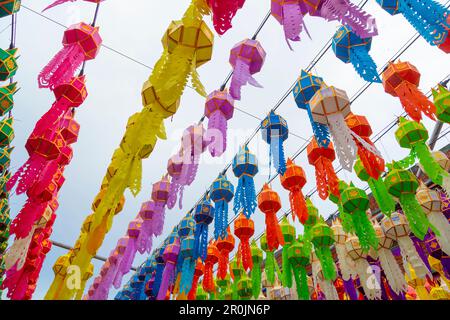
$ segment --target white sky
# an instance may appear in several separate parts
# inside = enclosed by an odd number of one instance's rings
[[[65,172],[66,181],[60,193],[60,205],[51,239],[72,246],[77,238],[82,222],[90,212],[91,203],[97,193],[113,152],[121,140],[128,117],[141,108],[140,90],[152,70],[103,47],[97,59],[88,62],[86,69],[89,97],[77,111],[76,119],[82,125],[78,141],[74,146],[74,158]],[[49,90],[38,90],[36,78],[41,69],[61,47],[64,28],[22,7],[18,16],[17,45],[20,50],[19,69],[16,78],[22,90],[15,96],[15,149],[12,156],[12,169],[17,169],[27,158],[24,144],[39,117],[51,106],[54,97]],[[244,87],[241,101],[235,105],[260,118],[264,118],[269,109],[279,100],[299,74],[301,68],[306,68],[311,60],[334,33],[339,24],[308,16],[305,20],[312,38],[302,35],[302,41],[293,45],[295,51],[290,51],[285,42],[281,26],[271,16],[258,37],[268,55],[261,72],[255,76],[264,88]],[[163,50],[160,40],[171,20],[180,19],[190,0],[173,0],[159,1],[137,0],[129,1],[109,0],[102,3],[97,24],[104,44],[148,66],[153,66]],[[176,117],[166,120],[167,141],[160,141],[150,158],[143,162],[143,191],[134,199],[128,191],[125,209],[118,215],[98,254],[107,257],[119,238],[125,234],[128,222],[136,216],[142,202],[149,199],[152,184],[165,173],[167,160],[178,148],[181,132],[188,126],[199,120],[204,110],[204,99],[187,87]],[[185,192],[183,210],[175,209],[167,212],[163,237],[154,240],[155,248],[192,206],[233,156],[240,146],[258,125],[260,121],[236,110],[233,118],[229,123],[229,149],[222,158],[214,159],[205,153],[196,181]],[[229,51],[234,44],[252,35],[270,8],[270,0],[248,0],[233,22],[234,28],[221,37],[216,36],[212,61],[198,69],[208,93],[218,88],[230,70],[228,62]],[[374,0],[370,0],[365,9],[376,18],[380,35],[373,40],[371,53],[379,67],[385,64],[415,32],[401,15],[393,17],[381,9]],[[450,73],[450,61],[445,53],[419,39],[400,58],[412,62],[422,73],[421,89],[425,92]],[[385,93],[381,85],[375,83],[352,106],[353,112],[367,116],[376,134],[403,111],[398,100]],[[327,83],[346,90],[350,97],[364,84],[351,65],[345,65],[329,50],[313,71],[324,78]],[[91,22],[95,7],[92,3],[77,1],[53,9],[43,14],[67,26],[81,21]],[[287,120],[291,131],[304,138],[310,137],[312,133],[306,112],[298,110],[291,94],[277,111]],[[43,266],[34,299],[42,299],[53,280],[52,267],[56,259],[67,251],[53,246]],[[258,190],[267,179],[268,148],[258,135],[248,147],[258,155],[262,172],[254,179]],[[377,145],[387,161],[405,156],[409,152],[398,147],[392,130]],[[306,154],[302,154],[295,161],[305,169],[308,179],[305,194],[315,187],[314,169],[307,163]],[[316,194],[312,200],[325,218],[337,209],[330,201],[321,201]],[[286,156],[293,155],[305,141],[292,135],[285,144]],[[41,0],[29,1],[23,0],[22,4],[39,12],[53,1]],[[11,213],[14,217],[23,205],[25,197],[12,196],[11,201]],[[287,193],[276,178],[272,186],[282,197],[284,210],[288,210]],[[264,215],[258,211],[254,214],[257,235],[264,229]],[[5,49],[9,44],[9,29],[0,35],[0,42]],[[0,31],[10,23],[9,17],[0,20]],[[345,180],[355,179],[352,174],[341,172],[340,177]],[[138,254],[133,265],[138,266],[146,257]],[[94,278],[98,273],[102,263],[94,260],[95,269]],[[446,137],[437,143],[437,149],[449,143]],[[237,182],[230,170],[228,177],[236,186]],[[433,123],[425,119],[426,126],[431,131]],[[356,179],[355,183],[362,187],[366,186]],[[116,290],[111,290],[110,298],[114,297]],[[128,280],[130,274],[124,278],[123,283]],[[208,16],[207,23],[213,28]]]

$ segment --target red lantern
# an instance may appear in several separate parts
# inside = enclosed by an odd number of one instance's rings
[[[217,278],[222,280],[226,277],[228,269],[229,259],[229,255],[235,247],[235,240],[232,234],[231,235],[230,227],[228,227],[227,232],[227,236],[225,237],[220,236],[216,243],[218,249],[220,254],[218,263],[219,263],[218,267]]]
[[[284,245],[284,239],[281,230],[281,228],[278,222],[276,214],[281,208],[281,203],[279,195],[269,187],[270,186],[266,183],[258,197],[258,206],[261,211],[266,215],[265,218],[267,241],[268,247],[270,251],[277,249],[280,245]]]
[[[244,214],[240,213],[238,217],[234,222],[234,233],[240,240],[238,251],[238,264],[242,263],[244,270],[252,269],[253,265],[252,259],[251,255],[250,240],[254,233],[254,223],[252,219],[247,219]]]
[[[308,219],[308,212],[304,196],[302,192],[302,189],[305,185],[307,181],[304,171],[301,167],[297,165],[290,159],[288,159],[286,169],[284,175],[280,176],[281,183],[284,188],[290,191],[289,197],[292,214],[294,221],[296,215],[302,224]]]
[[[215,264],[219,261],[219,258],[220,254],[215,243],[211,241],[208,246],[207,252],[207,256],[205,260],[204,272],[203,283],[203,289],[207,292],[209,293],[214,292],[215,288],[214,280],[213,275],[213,268]]]
[[[340,198],[339,185],[339,181],[334,169],[332,163],[336,157],[334,149],[332,142],[331,141],[327,148],[319,146],[315,138],[314,137],[307,147],[307,151],[308,159],[309,163],[315,167],[316,179],[316,183],[319,196],[323,200],[327,199],[330,192],[337,197]]]
[[[199,258],[198,258],[196,263],[192,285],[188,295],[188,300],[195,300],[196,296],[197,288],[199,279],[204,273],[204,266],[202,260]]]

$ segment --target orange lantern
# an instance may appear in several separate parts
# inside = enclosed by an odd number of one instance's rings
[[[284,245],[284,239],[281,230],[281,228],[278,222],[276,214],[281,208],[281,203],[279,195],[269,187],[270,186],[266,183],[258,197],[258,206],[261,211],[266,214],[265,218],[267,241],[268,247],[270,251],[277,249],[280,245]]]
[[[202,260],[199,258],[198,258],[196,263],[192,285],[188,295],[188,300],[195,300],[199,279],[204,273],[204,266]]]
[[[307,154],[309,163],[315,167],[316,179],[316,184],[318,193],[321,199],[327,199],[330,191],[336,197],[340,198],[339,185],[339,180],[337,176],[331,162],[335,160],[336,156],[332,142],[331,141],[327,148],[319,146],[315,138],[313,138],[307,147]]]
[[[238,217],[234,223],[234,232],[236,236],[240,239],[240,243],[238,249],[238,264],[242,263],[244,270],[252,269],[253,265],[251,253],[250,242],[250,237],[252,237],[254,233],[254,224],[253,220],[246,218],[241,212]]]
[[[227,229],[227,236],[220,236],[216,243],[217,248],[220,254],[218,263],[218,267],[217,278],[219,279],[224,280],[227,274],[228,267],[229,261],[229,255],[235,247],[235,240],[231,232],[229,226]]]
[[[305,185],[307,181],[304,171],[301,167],[297,165],[290,159],[288,159],[284,175],[280,176],[281,183],[284,188],[290,191],[289,197],[292,214],[294,221],[296,215],[302,224],[308,219],[308,212],[304,196],[302,192],[302,189]]]
[[[204,270],[203,283],[203,288],[206,292],[210,293],[215,291],[215,285],[213,275],[213,268],[215,264],[219,261],[219,258],[220,254],[215,242],[211,241],[208,246],[207,252],[207,256],[205,260]]]

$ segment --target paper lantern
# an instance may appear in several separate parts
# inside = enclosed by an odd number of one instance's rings
[[[238,282],[237,287],[238,285],[237,291],[238,289],[238,295],[240,300],[250,300],[252,296],[252,283],[251,279],[248,278],[246,274],[244,274],[244,275]]]
[[[194,215],[194,219],[196,223],[195,232],[194,258],[200,258],[203,262],[206,258],[207,253],[208,235],[208,226],[213,220],[215,211],[213,206],[211,205],[209,197],[207,195],[203,197],[200,203],[196,205]]]
[[[220,236],[216,243],[216,246],[220,254],[218,263],[217,278],[220,280],[224,280],[226,277],[228,272],[229,258],[230,253],[234,250],[235,246],[235,240],[232,234],[231,235],[230,227],[227,227],[227,236]]]
[[[321,87],[324,82],[322,78],[309,73],[302,69],[299,77],[296,82],[292,91],[298,108],[306,110],[308,114],[311,124],[315,138],[321,147],[328,147],[330,143],[329,131],[327,126],[323,124],[316,122],[313,118],[311,107],[309,103],[312,98]]]
[[[225,34],[232,26],[231,22],[238,10],[242,8],[246,0],[227,0],[223,1],[217,0],[208,0],[208,5],[211,10],[214,27],[217,33],[221,35]]]
[[[311,256],[311,263],[312,277],[315,285],[318,289],[318,294],[319,298],[321,293],[324,296],[326,300],[339,300],[339,296],[333,283],[333,281],[327,280],[324,278],[323,273],[321,267],[320,261],[317,257],[314,251],[312,251]]]
[[[189,291],[188,298],[190,300],[195,300],[195,298],[197,291],[199,279],[204,273],[204,266],[202,261],[199,257],[196,262],[194,273],[194,276],[192,282],[191,290]]]
[[[15,136],[13,126],[13,117],[6,117],[0,121],[0,147],[2,148],[9,147],[11,143]]]
[[[447,19],[449,13],[447,8],[443,5],[433,0],[428,1],[406,0],[376,0],[381,7],[391,15],[402,14],[416,31],[429,43],[434,46],[436,45],[441,48],[444,52],[448,53],[447,43],[448,35],[448,29],[449,25]]]
[[[435,119],[436,107],[418,88],[421,76],[417,68],[409,62],[400,62],[395,63],[390,62],[388,66],[382,73],[383,84],[385,91],[395,97],[398,97],[403,107],[409,116],[415,121],[420,122],[423,113],[428,117],[433,120]]]
[[[405,215],[401,214],[398,212],[394,212],[390,218],[384,217],[381,221],[381,226],[386,236],[392,239],[397,241],[402,255],[412,266],[419,277],[424,279],[427,275],[431,276],[429,271],[419,255],[412,241],[409,236],[411,230]]]
[[[0,81],[5,81],[14,77],[17,71],[18,67],[16,59],[18,58],[16,56],[18,48],[12,48],[10,49],[5,49],[7,50],[0,49]]]
[[[230,263],[230,273],[232,280],[233,278],[232,291],[232,300],[237,300],[239,299],[238,290],[238,283],[245,273],[244,268],[243,270],[242,264],[237,261],[237,256],[235,256],[235,257]]]
[[[309,300],[308,284],[307,277],[307,272],[306,268],[310,263],[311,248],[311,244],[304,240],[302,236],[299,236],[298,240],[291,245],[288,250],[288,257],[290,265],[290,269],[293,271],[295,281],[298,298],[302,300]]]
[[[331,228],[333,231],[335,243],[335,249],[337,257],[339,264],[339,268],[341,276],[344,281],[353,281],[351,277],[356,277],[355,271],[355,265],[354,261],[350,257],[347,251],[346,246],[346,242],[348,238],[348,234],[344,230],[342,225],[340,219],[337,219],[332,222]]]
[[[258,163],[255,155],[251,153],[246,145],[242,147],[233,159],[233,174],[239,179],[234,198],[233,212],[237,215],[241,210],[247,218],[250,218],[251,214],[253,214],[257,206],[255,186],[253,178],[258,172]]]
[[[436,107],[436,115],[437,119],[441,121],[446,123],[450,123],[450,93],[447,88],[440,84],[439,83],[437,89],[433,88],[432,87],[432,92],[434,103]]]
[[[447,219],[442,212],[442,202],[439,194],[437,191],[429,189],[422,183],[417,190],[416,197],[423,210],[424,210],[430,223],[435,227],[439,234],[436,234],[436,238],[442,250],[450,256],[450,225]]]
[[[168,103],[163,102],[156,92],[156,88],[152,83],[150,79],[145,81],[143,85],[141,93],[142,101],[142,105],[146,108],[150,109],[156,113],[156,112],[164,118],[169,118],[173,116],[177,112],[180,105],[180,99],[176,99],[174,102],[172,98]]]
[[[195,227],[195,221],[191,215],[187,215],[181,222],[178,230],[178,234],[180,238],[180,254],[178,265],[179,269],[181,263],[181,275],[179,287],[179,294],[188,294],[191,288],[194,275],[195,272],[196,260],[194,257],[195,241],[194,233]]]
[[[250,244],[250,239],[253,235],[255,230],[254,227],[254,223],[252,219],[248,219],[241,213],[234,222],[234,233],[240,241],[238,249],[238,264],[242,263],[243,269],[246,271],[253,268],[251,253]]]
[[[263,139],[269,144],[269,168],[273,160],[273,164],[277,172],[281,175],[283,175],[286,169],[286,163],[284,150],[283,143],[288,137],[289,132],[288,127],[286,120],[282,117],[278,115],[272,110],[265,119],[261,122],[261,131]]]
[[[252,289],[252,295],[256,300],[259,296],[261,292],[261,265],[263,261],[263,258],[262,251],[257,245],[255,240],[253,240],[251,244],[251,254],[253,266],[251,271]]]
[[[303,1],[297,0],[271,0],[271,14],[283,27],[284,32],[286,41],[291,50],[292,50],[289,40],[292,41],[300,41],[300,35],[303,29],[309,34],[305,24],[303,18],[307,11],[306,7]]]
[[[212,156],[215,157],[221,156],[225,151],[227,146],[227,121],[232,118],[234,111],[234,99],[226,89],[222,91],[218,90],[214,91],[207,97],[205,105],[205,115],[208,119],[208,128],[207,135],[212,141],[209,145],[209,150]]]
[[[347,26],[341,26],[333,36],[332,47],[334,53],[339,59],[345,63],[351,63],[360,77],[369,82],[381,83],[381,80],[378,74],[376,64],[369,53],[371,47],[372,37],[361,38]]]
[[[7,148],[9,147],[3,147],[5,148],[0,148],[0,172],[4,175],[10,166],[10,157],[11,153],[14,148],[13,147]]]
[[[220,300],[231,300],[231,291],[230,284],[231,282],[229,274],[227,274],[227,276],[223,279],[216,278],[215,282],[217,287],[218,287],[217,299]],[[229,295],[230,297],[228,298],[227,296]]]
[[[411,149],[410,157],[418,159],[420,164],[424,171],[434,183],[441,185],[446,190],[450,190],[450,174],[442,168],[433,157],[429,148],[426,142],[428,139],[429,135],[427,130],[423,124],[403,118],[399,118],[399,127],[395,133],[396,138],[400,146],[404,148]]]
[[[316,184],[319,196],[323,200],[327,199],[330,193],[340,198],[339,185],[338,179],[332,163],[336,157],[333,145],[330,141],[329,147],[320,147],[315,138],[313,138],[307,147],[308,162],[315,167],[316,180]]]
[[[174,243],[167,245],[164,251],[163,258],[165,262],[165,266],[164,271],[162,277],[161,283],[157,297],[157,300],[164,300],[166,296],[169,285],[172,280],[174,276],[175,269],[178,256],[180,252],[180,245],[179,238],[175,238]]]
[[[56,86],[70,81],[78,67],[85,61],[94,59],[97,55],[101,46],[102,40],[99,34],[99,28],[90,25],[83,22],[70,26],[64,33],[63,42],[63,47],[43,69],[39,74],[38,79],[39,88],[49,88],[53,90]]]
[[[21,0],[5,0],[1,2],[0,3],[0,18],[8,16],[16,13],[20,10],[21,6]]]
[[[407,281],[409,286],[411,286],[414,290],[419,298],[419,300],[431,300],[431,296],[430,296],[428,291],[425,287],[425,286],[427,282],[425,278],[421,278],[417,276],[415,270],[410,266],[406,266],[406,268],[409,268],[409,272],[405,274],[405,277]]]
[[[292,160],[288,158],[287,162],[286,171],[284,175],[280,176],[280,180],[282,185],[285,189],[290,191],[289,196],[290,205],[292,213],[292,216],[295,222],[295,217],[297,217],[301,223],[304,223],[308,217],[308,213],[304,196],[302,192],[302,189],[305,185],[307,181],[304,171],[301,167],[295,164]]]
[[[4,116],[6,114],[10,111],[11,111],[14,105],[14,101],[13,97],[16,92],[18,91],[17,86],[17,82],[14,82],[10,84],[2,87],[0,87],[0,116]]]
[[[258,207],[265,215],[266,232],[268,248],[271,250],[276,250],[279,246],[284,244],[284,241],[282,231],[277,219],[277,213],[281,208],[281,203],[279,195],[274,191],[270,187],[266,182],[258,197]]]
[[[260,239],[260,243],[261,249],[265,252],[266,256],[264,266],[265,273],[267,277],[267,280],[272,286],[275,282],[275,271],[276,267],[275,265],[276,263],[274,253],[275,249],[269,249],[269,247],[267,241],[267,236],[265,232],[261,237]]]
[[[226,235],[228,223],[228,204],[232,199],[234,195],[234,187],[231,183],[227,178],[225,174],[219,174],[218,178],[213,182],[211,189],[210,196],[211,200],[215,203],[215,210],[214,219],[215,225],[214,233],[215,239],[222,235]]]
[[[355,232],[359,240],[360,245],[363,252],[367,253],[371,246],[375,251],[379,243],[375,233],[375,232],[366,212],[369,207],[369,200],[364,190],[357,188],[352,184],[343,191],[341,195],[343,210],[351,216]]]
[[[322,268],[324,279],[329,280],[336,280],[336,270],[333,258],[330,247],[334,244],[334,236],[333,231],[321,218],[311,229],[310,233],[311,241],[314,246],[315,252],[320,261]]]
[[[213,276],[213,269],[215,264],[218,263],[220,254],[214,242],[210,242],[208,246],[206,259],[205,260],[204,269],[203,284],[203,288],[206,292],[210,293],[214,291],[215,291],[215,286]]]
[[[154,201],[150,200],[151,201],[144,202],[142,205],[138,215],[142,220],[142,225],[140,234],[137,240],[137,247],[138,251],[142,254],[145,252],[150,252],[152,247],[153,237],[161,234],[163,228],[164,222],[162,212],[158,210],[156,205]]]
[[[296,234],[295,228],[291,224],[290,225],[285,215],[280,224],[281,230],[283,237],[284,242],[282,250],[282,268],[283,272],[282,277],[282,282],[283,286],[288,288],[292,288],[292,273],[290,267],[291,267],[288,256],[288,250],[295,240]]]
[[[231,48],[229,61],[233,68],[233,73],[230,85],[230,95],[236,100],[241,100],[241,88],[248,83],[249,84],[256,87],[262,87],[253,77],[254,74],[260,71],[264,63],[266,53],[259,42],[259,41],[251,39],[246,39],[236,44],[232,49]]]

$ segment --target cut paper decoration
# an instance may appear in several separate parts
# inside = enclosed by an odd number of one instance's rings
[[[251,256],[250,239],[253,235],[255,230],[254,223],[252,219],[247,218],[241,213],[234,222],[234,233],[240,241],[238,249],[237,258],[238,265],[242,265],[243,269],[247,271],[253,267],[252,257]]]
[[[286,171],[280,178],[281,184],[285,189],[289,191],[289,198],[292,215],[295,222],[295,216],[303,225],[308,217],[308,213],[305,200],[302,189],[305,185],[307,181],[304,171],[301,167],[295,164],[292,160],[288,158],[287,162]]]
[[[272,110],[265,119],[261,123],[261,130],[262,136],[265,142],[269,144],[269,168],[273,160],[273,165],[278,173],[278,174],[283,175],[286,169],[286,163],[283,143],[288,137],[289,131],[288,126],[286,120],[282,117],[278,115]]]
[[[234,187],[231,183],[227,178],[225,174],[219,174],[218,178],[216,178],[211,187],[210,195],[210,199],[215,203],[214,218],[214,236],[216,240],[221,236],[225,235],[225,237],[227,233],[228,219],[228,204],[234,196]]]

